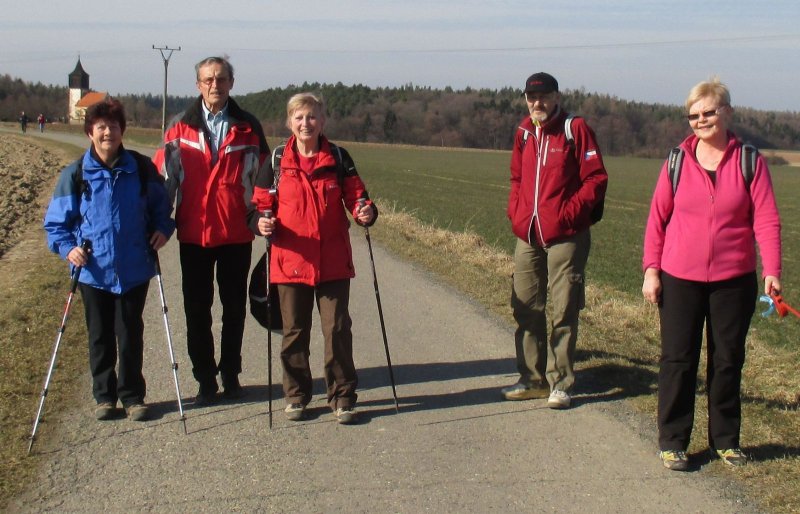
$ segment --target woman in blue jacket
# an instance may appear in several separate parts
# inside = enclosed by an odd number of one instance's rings
[[[46,214],[44,224],[49,248],[75,267],[82,267],[79,286],[84,305],[89,341],[89,362],[93,380],[93,394],[96,401],[95,416],[99,421],[116,417],[118,400],[131,420],[142,421],[149,417],[145,403],[146,385],[142,374],[143,354],[143,325],[142,316],[150,279],[155,275],[155,252],[161,248],[172,234],[175,226],[163,181],[149,158],[121,146],[125,126],[125,113],[120,101],[109,99],[89,107],[85,116],[84,129],[92,144],[82,157],[62,170]],[[115,372],[118,350],[119,372]]]

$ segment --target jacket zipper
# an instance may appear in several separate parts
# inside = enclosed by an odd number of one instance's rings
[[[538,153],[537,158],[536,171],[534,189],[534,206],[531,224],[535,224],[532,228],[538,231],[543,247],[547,246],[543,236],[540,219],[538,211],[538,204],[540,177],[542,169],[546,164],[547,152],[549,145],[549,137],[542,137],[542,128],[537,126],[535,132],[535,139]],[[529,227],[529,235],[531,231]],[[536,235],[534,232],[534,240]],[[532,244],[531,240],[528,244]]]

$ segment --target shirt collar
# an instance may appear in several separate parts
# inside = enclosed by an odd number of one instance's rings
[[[205,104],[205,103],[201,98],[201,104],[203,112],[204,118],[205,120],[209,120],[219,116],[227,117],[227,113],[229,104],[227,101],[225,105],[219,112],[215,114],[211,112]]]

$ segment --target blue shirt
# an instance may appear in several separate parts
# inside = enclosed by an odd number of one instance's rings
[[[229,130],[229,124],[228,107],[227,103],[218,113],[214,114],[206,107],[205,102],[201,102],[204,116],[205,125],[210,135],[212,158],[212,165],[217,164],[219,148],[224,140]]]

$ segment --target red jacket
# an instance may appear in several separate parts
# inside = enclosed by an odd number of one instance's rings
[[[368,205],[372,203],[348,153],[340,146],[342,167],[338,165],[331,145],[323,135],[320,139],[320,148],[315,169],[309,174],[301,170],[296,151],[294,135],[287,142],[282,156],[276,198],[268,194],[272,183],[272,173],[259,175],[253,199],[259,211],[271,209],[277,217],[277,226],[272,238],[272,249],[270,263],[270,283],[298,283],[314,286],[328,281],[354,278],[355,274],[352,258],[347,211],[355,215],[358,198],[366,198]]]
[[[516,135],[511,160],[511,187],[507,211],[515,235],[529,243],[545,247],[584,230],[591,225],[590,215],[592,208],[604,198],[608,178],[594,134],[582,118],[574,118],[571,124],[574,141],[574,149],[568,143],[564,130],[564,124],[567,114],[559,109],[542,127],[534,127],[531,117],[526,117],[521,123]]]
[[[238,107],[232,98],[228,100],[229,130],[218,151],[218,161],[212,166],[212,153],[202,117],[201,97],[186,111],[175,117],[165,132],[163,144],[152,159],[165,178],[171,201],[175,204],[175,214],[178,241],[207,247],[250,242],[255,237],[248,226],[248,213],[254,208],[251,202],[255,180],[261,166],[268,164],[269,150],[260,124],[255,117]]]

